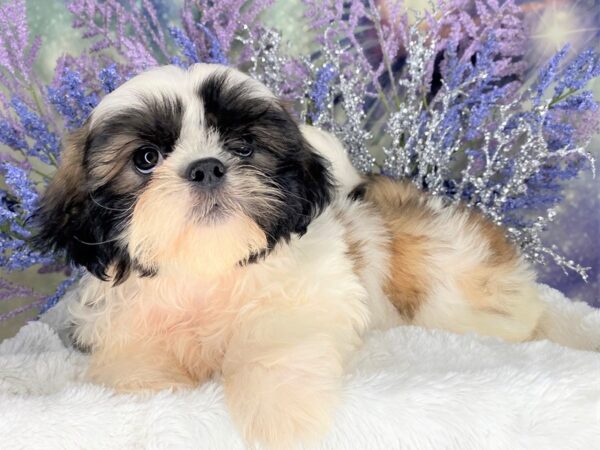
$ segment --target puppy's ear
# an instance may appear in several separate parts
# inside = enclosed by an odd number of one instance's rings
[[[309,224],[331,201],[334,185],[331,172],[330,163],[326,160],[302,137],[302,150],[299,156],[299,167],[297,192],[302,200],[301,209],[294,231],[300,234],[304,234]]]
[[[33,238],[33,245],[44,252],[56,251],[65,252],[68,261],[85,267],[94,275],[103,280],[108,280],[107,269],[112,263],[116,264],[115,282],[123,279],[129,271],[129,260],[126,253],[119,250],[116,243],[108,233],[110,229],[106,223],[106,213],[93,200],[90,192],[87,172],[84,165],[85,149],[89,134],[89,126],[86,124],[67,138],[62,154],[59,168],[42,196],[32,220],[38,231]]]

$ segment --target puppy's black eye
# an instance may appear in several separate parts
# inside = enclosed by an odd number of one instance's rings
[[[151,146],[143,146],[136,150],[133,155],[133,162],[137,170],[141,173],[146,174],[150,173],[161,163],[163,159],[162,155],[159,150],[155,147]]]
[[[237,146],[233,148],[232,149],[233,153],[241,157],[248,157],[252,155],[254,151],[254,149],[251,145],[247,144],[242,144],[244,145]]]

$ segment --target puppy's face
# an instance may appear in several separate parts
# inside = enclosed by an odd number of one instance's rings
[[[82,129],[74,133],[64,151],[61,166],[43,198],[37,216],[41,231],[36,239],[43,247],[66,250],[67,256],[100,278],[121,280],[134,270],[143,275],[189,273],[216,275],[267,254],[279,241],[288,239],[292,233],[303,233],[310,222],[330,199],[331,183],[326,163],[304,139],[297,125],[277,99],[261,84],[234,70],[212,65],[196,65],[186,71],[173,66],[162,67],[137,76],[103,99]]]

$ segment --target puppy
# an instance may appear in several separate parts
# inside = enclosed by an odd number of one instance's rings
[[[79,300],[70,306],[77,344],[92,349],[88,379],[125,391],[195,386],[212,376],[222,377],[226,399],[233,418],[245,440],[279,448],[316,438],[327,431],[338,400],[344,367],[368,330],[389,328],[404,323],[498,336],[513,342],[531,338],[542,309],[537,296],[533,272],[501,230],[470,209],[447,205],[407,184],[380,177],[362,179],[351,166],[340,143],[330,135],[310,127],[301,127],[266,87],[237,71],[216,65],[196,65],[186,70],[167,65],[134,77],[102,100],[83,127],[72,135],[64,150],[60,167],[44,196],[36,216],[41,230],[36,241],[48,249],[65,251],[70,260],[88,269],[77,290]]]

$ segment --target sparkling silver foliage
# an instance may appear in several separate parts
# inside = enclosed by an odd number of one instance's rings
[[[247,72],[254,78],[260,81],[271,89],[275,95],[280,96],[283,94],[283,88],[286,82],[285,77],[284,66],[289,60],[281,48],[281,33],[273,29],[266,28],[259,39],[253,36],[248,26],[244,25],[242,27],[243,34],[238,39],[246,50],[250,49],[249,61],[251,65],[247,68]]]
[[[313,125],[325,128],[337,135],[344,145],[354,166],[361,172],[366,173],[373,171],[375,164],[375,159],[369,151],[369,144],[372,138],[372,133],[365,125],[367,118],[364,105],[365,97],[364,87],[367,83],[367,76],[358,65],[350,70],[345,70],[342,61],[343,56],[348,52],[339,45],[336,45],[333,50],[325,49],[324,57],[325,63],[320,67],[325,67],[337,74],[337,82],[331,86],[327,96],[326,106],[320,113]],[[312,76],[312,80],[319,79]]]
[[[560,254],[556,246],[546,246],[540,237],[556,214],[555,208],[550,208],[529,218],[529,226],[512,226],[507,218],[506,207],[508,202],[525,194],[527,190],[526,181],[548,161],[575,156],[592,160],[586,149],[588,142],[574,148],[551,151],[542,129],[515,113],[522,111],[525,94],[513,96],[510,100],[494,105],[494,126],[488,126],[477,141],[478,158],[467,152],[466,128],[446,127],[444,121],[453,106],[474,84],[492,75],[487,73],[478,74],[453,87],[443,81],[439,92],[430,99],[426,100],[427,88],[424,80],[430,79],[437,41],[419,28],[418,20],[408,31],[407,58],[402,76],[397,79],[389,72],[393,89],[389,96],[373,87],[371,75],[362,64],[348,65],[347,60],[353,49],[338,42],[325,47],[315,60],[293,60],[285,54],[280,34],[268,29],[258,37],[245,39],[243,44],[252,48],[250,73],[279,95],[284,95],[291,84],[301,86],[302,95],[292,99],[300,106],[299,115],[304,121],[331,131],[343,142],[355,167],[363,173],[380,172],[398,179],[407,178],[433,195],[442,196],[452,202],[462,202],[480,211],[497,224],[505,226],[509,238],[519,245],[528,260],[544,263],[551,259],[564,270],[570,269],[585,279],[587,269]],[[336,74],[321,100],[323,104],[318,114],[311,114],[320,71],[325,68]],[[528,109],[542,124],[549,112],[551,99]],[[377,105],[386,104],[381,119],[373,120],[365,102],[374,97]],[[372,147],[375,140],[383,152],[383,159],[379,164],[373,155],[378,149]],[[284,70],[294,63],[297,70]],[[445,139],[452,132],[453,138]]]
[[[593,170],[594,160],[586,149],[589,143],[570,149],[550,150],[541,127],[533,127],[529,121],[515,117],[515,111],[521,111],[523,99],[529,97],[526,93],[497,106],[495,113],[496,126],[490,131],[486,131],[479,148],[484,159],[476,162],[472,156],[456,158],[464,153],[464,129],[457,130],[459,138],[452,141],[452,147],[442,147],[443,134],[449,131],[439,127],[452,104],[480,77],[484,78],[490,75],[485,73],[452,89],[444,83],[433,104],[427,105],[423,102],[422,80],[434,55],[435,41],[426,42],[422,33],[414,27],[411,31],[410,51],[407,63],[407,76],[397,82],[405,89],[404,103],[398,111],[391,113],[387,125],[387,131],[392,139],[392,144],[384,149],[385,156],[383,172],[396,178],[409,178],[419,187],[426,186],[432,194],[448,197],[454,202],[462,201],[471,207],[475,207],[498,225],[506,225],[505,206],[510,199],[519,197],[526,193],[527,187],[526,181],[546,163],[557,158],[565,159],[573,156],[588,159]],[[546,246],[540,236],[557,214],[555,208],[550,208],[532,219],[532,224],[527,227],[506,226],[509,238],[518,244],[527,258],[538,263],[546,263],[549,258],[565,270],[570,269],[586,280],[588,269],[561,255],[556,246]],[[544,123],[552,100],[547,100],[543,104],[532,108],[531,113],[538,118],[538,123]],[[455,180],[456,189],[450,194],[446,187],[448,180]],[[510,167],[515,168],[508,177],[498,177]],[[429,120],[422,121],[425,108],[430,114]],[[474,187],[478,195],[466,191],[466,187]],[[514,128],[509,127],[509,123],[516,120]]]

